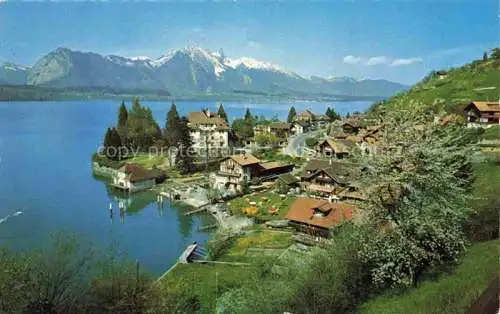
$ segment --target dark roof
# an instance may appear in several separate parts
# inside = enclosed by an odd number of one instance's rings
[[[360,120],[356,118],[350,118],[343,122],[343,127],[347,125],[352,126],[354,128],[360,128],[361,126]]]
[[[330,165],[330,161],[328,160],[312,159],[305,165],[303,169],[306,171],[314,171],[328,167]]]
[[[326,160],[311,160],[304,168],[305,171],[302,176],[306,180],[313,178],[324,171],[327,175],[331,178],[340,184],[349,184],[359,179],[361,172],[360,167],[355,164],[343,162],[330,162]],[[313,173],[307,173],[308,171]]]
[[[295,183],[299,182],[299,179],[294,176],[290,173],[286,173],[278,176],[278,180],[280,180],[284,182],[285,184],[290,185],[294,184]]]

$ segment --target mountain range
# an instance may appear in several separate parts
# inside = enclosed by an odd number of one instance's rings
[[[249,58],[232,59],[219,52],[212,52],[199,47],[188,47],[171,51],[156,59],[145,57],[125,57],[114,55],[103,56],[97,53],[76,51],[65,48],[59,48],[45,55],[31,67],[25,67],[9,63],[0,66],[0,85],[27,85],[60,88],[88,87],[93,88],[103,87],[120,89],[165,90],[174,95],[240,93],[271,95],[330,95],[387,97],[408,88],[404,85],[386,80],[358,80],[348,77],[331,78],[313,77],[304,77],[294,72],[273,64]]]

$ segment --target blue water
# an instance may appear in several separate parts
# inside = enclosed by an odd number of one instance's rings
[[[194,241],[205,242],[211,233],[198,231],[198,227],[210,223],[210,216],[183,216],[178,209],[168,206],[160,211],[153,198],[145,194],[136,196],[132,201],[130,210],[122,221],[117,212],[111,219],[108,208],[110,202],[116,203],[117,197],[106,187],[105,183],[92,177],[90,166],[90,156],[100,145],[106,128],[115,125],[119,101],[100,101],[20,102],[0,102],[0,244],[19,249],[28,249],[44,245],[52,234],[62,230],[86,239],[103,248],[113,245],[126,253],[129,258],[137,260],[152,273],[159,274],[173,264],[186,245]],[[253,114],[286,119],[290,105],[285,103],[251,105],[246,103],[229,102],[223,104],[230,120],[243,115],[248,106]],[[302,103],[294,105],[297,111],[308,109],[323,114],[329,105],[341,113],[365,110],[371,103],[358,101],[324,104]],[[160,126],[164,126],[166,114],[170,106],[169,102],[146,102],[142,103],[150,106]],[[207,107],[215,111],[217,103],[177,102],[177,107],[181,115]]]

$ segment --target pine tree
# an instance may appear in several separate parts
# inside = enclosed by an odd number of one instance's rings
[[[119,108],[118,127],[119,128],[126,127],[128,116],[128,112],[124,102],[123,101]]]
[[[328,107],[326,111],[325,115],[330,118],[330,120],[334,121],[336,120],[340,120],[341,118],[339,114],[335,111],[335,109]]]
[[[297,116],[295,108],[292,106],[289,111],[288,115],[287,120],[288,123],[292,123],[296,118],[296,114]]]
[[[121,138],[118,132],[115,128],[108,128],[106,132],[103,145],[105,150],[105,151],[106,156],[110,159],[119,160],[121,159],[120,149],[121,151],[122,142]]]
[[[122,103],[119,108],[117,129],[122,139],[123,144],[125,144],[128,140],[128,111],[126,107],[124,102],[122,100]]]
[[[176,159],[176,166],[181,174],[186,174],[191,173],[195,171],[195,166],[193,160],[192,141],[188,125],[188,121],[186,117],[184,117],[177,123],[178,127],[180,136],[177,158]]]
[[[253,119],[253,117],[251,113],[249,108],[247,108],[245,113],[244,120],[247,121],[252,121]]]
[[[488,55],[486,51],[485,51],[483,55],[483,61],[487,61],[488,59]]]
[[[218,113],[217,111],[218,116],[225,120],[227,124],[228,120],[228,117],[226,113],[222,104],[223,103],[221,103],[218,108]]]
[[[173,147],[177,146],[177,145],[181,138],[181,135],[179,127],[181,120],[177,111],[175,103],[172,103],[171,107],[167,114],[164,137],[166,141],[169,146]]]
[[[111,129],[109,128],[107,128],[103,142],[103,147],[105,148],[111,145],[111,136],[110,132],[111,134]]]

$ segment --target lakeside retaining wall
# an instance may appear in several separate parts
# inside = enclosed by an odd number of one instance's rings
[[[111,179],[115,176],[117,176],[118,172],[116,169],[111,168],[103,166],[101,166],[96,162],[92,162],[92,170],[95,175],[105,177]]]

